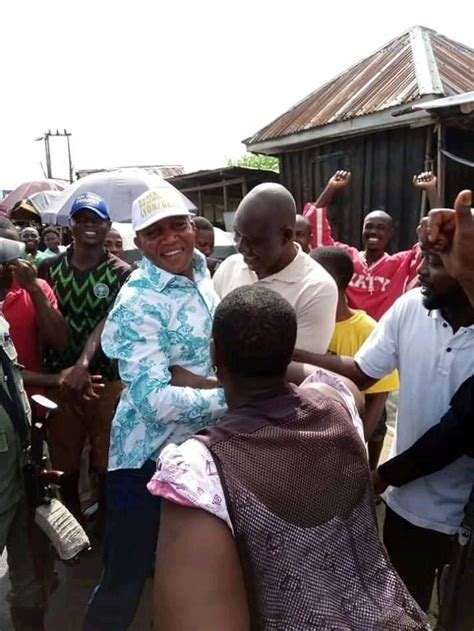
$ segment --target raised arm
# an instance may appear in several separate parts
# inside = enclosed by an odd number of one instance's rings
[[[441,207],[441,202],[437,187],[437,178],[431,171],[427,171],[413,177],[413,186],[417,189],[425,192],[431,209]]]
[[[17,259],[9,265],[17,282],[30,296],[34,306],[36,319],[41,341],[48,348],[50,348],[57,352],[63,351],[67,343],[68,329],[67,323],[58,308],[56,298],[52,289],[45,281],[38,281],[35,268],[32,264],[25,260]]]
[[[322,192],[314,204],[317,208],[327,207],[333,201],[334,197],[347,187],[349,185],[351,178],[351,172],[342,170],[339,170],[330,178]]]
[[[326,246],[330,246],[335,244],[332,234],[331,226],[327,218],[327,207],[331,202],[335,196],[349,184],[351,177],[351,173],[347,171],[338,171],[330,178],[323,191],[314,203],[306,203],[302,214],[310,220],[312,232],[312,247]]]

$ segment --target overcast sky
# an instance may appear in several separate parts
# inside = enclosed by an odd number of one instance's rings
[[[0,188],[11,188],[26,180],[42,176],[43,145],[33,140],[49,128],[71,130],[73,158],[75,169],[145,164],[182,164],[189,170],[222,166],[227,157],[239,157],[245,148],[239,143],[324,82],[415,24],[427,26],[474,48],[472,21],[472,0],[449,3],[432,3],[401,0],[390,2],[361,0],[336,2],[259,0],[231,2],[207,0],[126,0],[42,0],[0,2]],[[54,176],[68,176],[63,143],[55,141],[52,145]]]

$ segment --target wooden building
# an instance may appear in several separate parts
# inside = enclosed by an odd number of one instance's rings
[[[231,221],[226,223],[226,214],[235,212],[240,202],[247,192],[260,183],[269,182],[279,182],[279,174],[269,170],[248,168],[237,166],[231,166],[219,169],[198,171],[169,178],[168,181],[181,191],[197,206],[199,214],[207,218],[214,225],[231,230]]]
[[[352,171],[352,184],[328,211],[338,239],[359,246],[363,217],[369,210],[384,209],[392,215],[398,227],[393,246],[398,249],[411,247],[419,218],[426,210],[425,200],[411,185],[413,175],[424,170],[434,170],[438,175],[440,193],[446,204],[451,204],[460,188],[474,188],[474,149],[473,96],[468,93],[474,90],[474,50],[427,28],[415,26],[318,89],[244,142],[250,152],[278,156],[280,160],[280,180],[295,196],[300,211],[307,201],[314,201],[334,171],[340,169]],[[458,95],[457,100],[446,99]]]

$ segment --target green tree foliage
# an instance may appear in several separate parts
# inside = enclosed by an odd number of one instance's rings
[[[236,160],[227,159],[227,166],[238,166],[248,168],[270,170],[279,173],[279,159],[276,157],[259,154],[246,153],[240,158]]]

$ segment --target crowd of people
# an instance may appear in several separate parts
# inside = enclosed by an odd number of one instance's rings
[[[64,504],[103,549],[103,571],[81,623],[83,631],[124,631],[131,626],[147,579],[154,574],[154,625],[160,631],[278,629],[422,630],[431,628],[427,617],[435,583],[449,562],[474,480],[471,418],[474,399],[474,223],[469,192],[460,193],[453,209],[440,209],[436,178],[428,172],[415,177],[413,184],[426,192],[432,210],[420,223],[417,242],[408,252],[387,253],[395,229],[390,215],[380,209],[367,213],[362,226],[363,250],[333,240],[326,207],[350,183],[351,173],[338,170],[317,199],[298,214],[293,195],[280,184],[260,184],[243,198],[233,219],[237,253],[222,261],[213,258],[214,230],[207,218],[192,217],[181,195],[169,189],[147,191],[132,203],[131,220],[142,261],[132,266],[126,262],[121,234],[112,228],[108,203],[94,192],[79,194],[69,212],[71,243],[63,244],[61,230],[0,219],[0,382],[0,551],[7,547],[11,590],[9,597],[14,631],[44,631],[47,602],[58,582],[44,540],[39,554],[21,473],[31,420],[45,413],[30,397],[43,393],[58,405],[47,421],[47,446],[52,468],[62,472],[59,494]],[[390,460],[379,465],[390,398],[398,410]],[[80,489],[85,465],[98,508],[91,523]],[[380,495],[386,508],[382,534],[378,532],[376,506]]]

